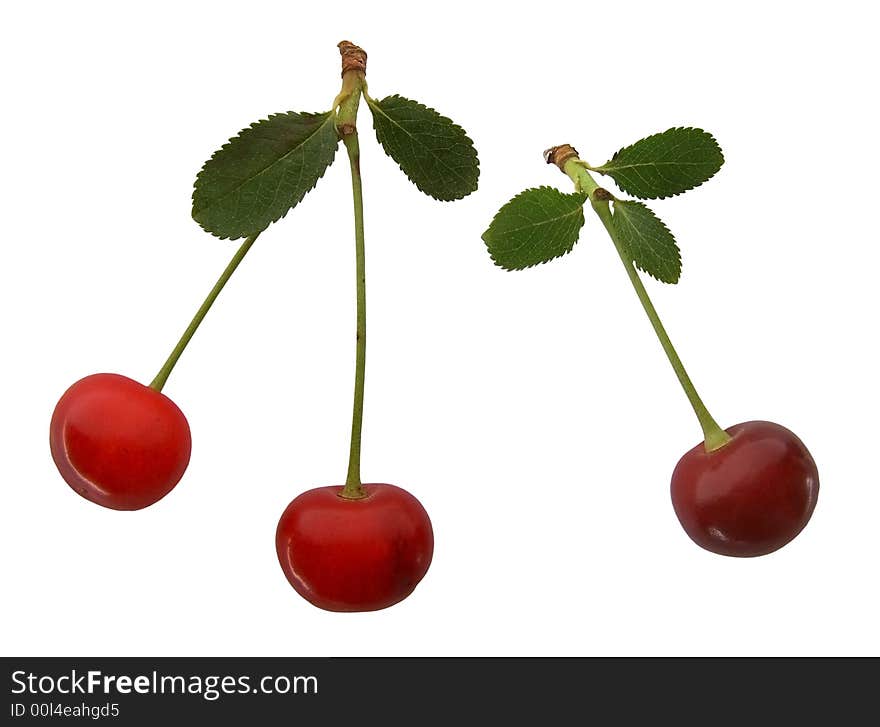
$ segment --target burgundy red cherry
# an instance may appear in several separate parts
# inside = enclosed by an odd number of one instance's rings
[[[292,501],[281,516],[276,533],[276,550],[282,570],[295,591],[314,605],[329,611],[370,611],[386,608],[406,598],[423,578],[431,562],[433,553],[433,531],[427,512],[416,498],[405,490],[390,484],[363,484],[364,496],[358,499],[345,497],[341,486],[322,487],[306,491]]]
[[[724,161],[714,137],[699,129],[676,127],[636,142],[613,157],[617,165],[593,167],[578,157],[578,152],[569,144],[550,148],[544,158],[572,179],[578,192],[585,194],[611,239],[636,294],[703,430],[704,441],[683,455],[674,471],[671,486],[673,507],[683,528],[694,542],[711,552],[731,556],[748,557],[769,554],[791,541],[807,524],[815,507],[819,485],[817,467],[806,447],[791,431],[771,422],[746,422],[722,431],[696,390],[646,290],[637,268],[664,282],[677,282],[681,271],[679,250],[670,232],[643,203],[619,198],[598,185],[590,171],[612,176],[622,190],[642,199],[663,199],[691,189],[713,177]],[[506,210],[522,208],[525,195],[546,194],[536,189],[514,198],[501,210],[484,236],[496,261],[512,270],[547,260],[509,258],[510,251],[522,250],[522,241],[510,238],[510,230],[519,227],[496,223]],[[664,166],[666,174],[622,174],[624,156],[646,168]],[[528,219],[535,213],[530,200],[528,214],[514,213]],[[536,254],[559,248],[545,245]],[[571,244],[577,241],[576,227]]]
[[[50,427],[50,445],[52,456],[63,478],[74,491],[94,503],[117,510],[137,510],[153,504],[169,493],[181,479],[190,459],[191,437],[187,420],[174,402],[160,392],[121,375],[104,373],[91,375],[76,382],[63,394],[54,411]]]
[[[726,430],[731,439],[718,449],[708,452],[702,442],[685,454],[678,463],[672,476],[671,493],[674,510],[685,531],[695,543],[712,552],[729,556],[748,557],[764,555],[779,549],[800,533],[810,519],[817,501],[819,482],[817,467],[808,450],[797,436],[787,429],[771,422],[752,421],[735,425]]]

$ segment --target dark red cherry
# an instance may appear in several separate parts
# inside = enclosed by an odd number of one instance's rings
[[[423,578],[431,562],[433,553],[433,532],[428,514],[417,499],[405,490],[389,484],[363,484],[366,496],[360,499],[348,499],[341,496],[342,486],[321,487],[304,492],[292,501],[281,516],[276,533],[276,550],[283,572],[297,593],[316,606],[331,611],[371,611],[386,608],[406,598]]]
[[[180,480],[188,464],[191,450],[191,437],[188,423],[179,408],[166,396],[129,378],[115,374],[95,374],[77,381],[62,396],[53,413],[50,429],[50,447],[53,458],[63,478],[73,490],[87,499],[105,507],[120,510],[135,510],[149,506],[165,496]]]
[[[684,529],[694,542],[712,552],[728,556],[749,557],[768,554],[790,542],[807,524],[816,505],[819,488],[817,467],[808,450],[796,435],[778,424],[761,421],[752,421],[735,425],[726,430],[732,439],[719,449],[707,453],[702,442],[685,454],[677,464],[672,477],[671,492],[674,509]]]

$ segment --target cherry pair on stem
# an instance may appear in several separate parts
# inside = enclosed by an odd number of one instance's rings
[[[366,343],[365,249],[361,171],[357,116],[361,97],[367,101],[379,143],[421,191],[439,200],[456,200],[476,190],[480,167],[473,144],[460,127],[426,106],[394,94],[379,101],[367,95],[365,51],[345,41],[339,44],[342,61],[342,88],[327,113],[278,113],[243,130],[212,156],[197,176],[193,198],[193,217],[204,229],[221,238],[246,238],[149,387],[117,374],[97,374],[78,381],[64,393],[56,407],[50,427],[50,448],[58,469],[72,489],[90,501],[117,510],[138,510],[159,501],[178,484],[190,459],[191,435],[185,416],[162,391],[169,374],[225,284],[265,227],[281,218],[315,186],[333,160],[340,140],[345,145],[350,167],[354,208],[357,310],[355,381],[348,472],[345,485],[314,488],[295,498],[283,512],[276,529],[276,553],[283,572],[295,590],[316,606],[333,611],[367,611],[388,607],[407,597],[426,574],[433,556],[433,531],[429,516],[418,500],[404,489],[385,483],[362,484],[360,470]]]

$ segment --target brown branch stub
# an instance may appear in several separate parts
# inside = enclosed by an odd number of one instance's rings
[[[569,159],[578,157],[578,152],[569,143],[557,146],[551,147],[544,152],[544,159],[549,164],[555,164],[560,170],[564,172],[564,165]]]
[[[343,40],[338,45],[342,60],[342,75],[344,76],[348,71],[353,70],[359,71],[365,74],[366,68],[367,54],[362,48],[348,41]]]
[[[597,187],[593,192],[592,197],[599,201],[611,201],[615,200],[614,196],[607,190],[601,187]]]

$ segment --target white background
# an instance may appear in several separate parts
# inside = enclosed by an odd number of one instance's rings
[[[546,3],[521,4],[324,3],[23,3],[3,6],[2,321],[2,649],[13,655],[613,655],[878,654],[877,291],[876,11],[870,3]],[[102,509],[77,497],[61,480],[49,456],[47,429],[53,406],[66,387],[85,374],[110,370],[148,383],[237,246],[208,236],[190,218],[191,183],[203,160],[240,128],[275,111],[327,109],[340,86],[337,42],[345,37],[368,49],[371,95],[399,93],[431,105],[465,126],[481,153],[480,191],[458,203],[438,203],[418,193],[375,143],[367,110],[361,116],[367,230],[369,337],[363,471],[366,480],[400,484],[422,499],[437,534],[434,564],[414,595],[392,609],[370,614],[328,614],[299,599],[284,579],[274,553],[275,522],[290,499],[306,488],[343,482],[347,458],[354,351],[354,268],[349,174],[343,153],[305,202],[261,237],[186,351],[165,390],[189,418],[194,440],[192,462],[180,486],[156,506],[129,514]],[[669,505],[669,476],[679,456],[699,441],[699,428],[598,221],[590,215],[573,255],[537,269],[509,274],[492,266],[480,237],[499,205],[527,186],[570,184],[540,156],[549,145],[569,142],[598,164],[621,146],[674,125],[697,125],[715,133],[728,159],[718,177],[696,191],[652,205],[677,235],[685,263],[679,286],[647,286],[704,399],[722,424],[769,418],[797,431],[819,464],[822,488],[812,523],[791,545],[766,558],[738,560],[702,552],[685,537]]]

